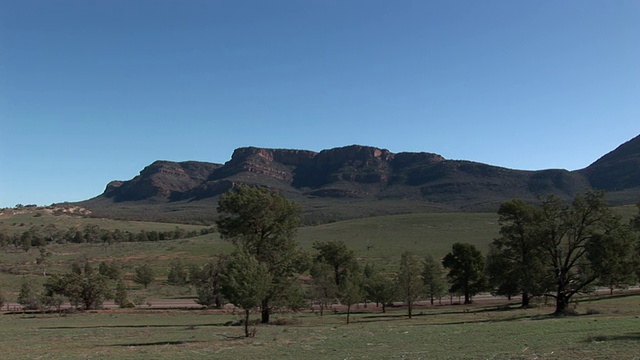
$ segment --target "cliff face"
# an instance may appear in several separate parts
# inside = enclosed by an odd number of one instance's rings
[[[133,201],[149,199],[168,199],[172,200],[180,198],[183,193],[188,191],[202,182],[216,169],[222,165],[202,162],[180,162],[156,161],[142,170],[138,176],[128,181],[114,181],[108,184],[106,189],[102,196],[113,199],[118,202],[127,201]]]
[[[250,147],[236,149],[229,161],[222,165],[202,162],[179,162],[157,161],[143,169],[138,176],[128,181],[114,181],[108,184],[104,194],[84,203],[90,208],[92,203],[102,206],[108,202],[190,203],[214,198],[239,184],[268,187],[300,202],[305,206],[319,209],[328,201],[344,205],[359,201],[404,200],[444,205],[449,209],[494,209],[502,202],[512,198],[533,199],[551,194],[566,198],[591,188],[626,192],[617,198],[630,203],[640,201],[640,137],[636,137],[582,170],[572,172],[565,170],[521,171],[467,161],[452,161],[432,153],[392,153],[385,149],[355,145],[315,152],[303,150],[269,149]]]

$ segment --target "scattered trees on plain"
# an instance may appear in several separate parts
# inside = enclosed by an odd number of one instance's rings
[[[142,230],[136,233],[118,229],[110,230],[102,228],[95,224],[88,224],[80,228],[72,227],[65,229],[58,228],[55,224],[49,224],[45,225],[33,226],[23,232],[10,235],[4,231],[0,231],[0,247],[6,249],[8,245],[13,245],[15,249],[20,249],[26,252],[30,251],[34,247],[43,247],[51,243],[100,243],[105,245],[107,249],[112,245],[123,242],[157,241],[190,238],[215,232],[215,228],[204,228],[199,231],[187,231],[183,228],[177,227],[173,230],[165,231],[150,231]]]
[[[83,309],[88,310],[99,308],[106,299],[112,299],[110,283],[110,279],[96,271],[88,261],[83,264],[74,263],[69,271],[61,275],[51,275],[44,285],[45,289],[45,297],[53,297],[57,295],[61,295],[67,298],[71,304],[77,306],[81,305]]]

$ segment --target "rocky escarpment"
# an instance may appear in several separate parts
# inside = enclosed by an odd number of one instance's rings
[[[80,203],[88,208],[106,208],[111,203],[143,202],[155,204],[181,204],[178,212],[187,213],[190,206],[197,206],[199,201],[215,201],[219,195],[240,184],[266,187],[275,190],[315,211],[335,211],[336,207],[344,207],[355,202],[398,201],[421,202],[440,209],[493,210],[503,201],[513,198],[534,200],[539,196],[555,195],[567,198],[591,188],[603,189],[619,195],[614,198],[620,203],[632,203],[640,200],[640,137],[636,137],[600,159],[587,168],[579,171],[556,169],[537,171],[514,170],[470,161],[450,160],[434,153],[393,153],[388,150],[374,147],[354,145],[317,152],[304,150],[268,149],[249,147],[236,149],[228,162],[221,164],[189,161],[185,162],[157,161],[143,169],[138,176],[128,181],[115,181],[108,184],[104,193],[94,199]],[[399,206],[397,211],[408,211],[405,206]],[[211,206],[207,205],[202,211],[210,211]]]
[[[156,161],[142,170],[138,176],[128,181],[113,181],[108,184],[103,196],[107,198],[111,198],[117,202],[128,201],[134,201],[148,199],[169,199],[173,200],[181,198],[183,193],[187,192],[207,179],[214,170],[220,168],[222,165],[203,162],[188,161],[184,162]]]

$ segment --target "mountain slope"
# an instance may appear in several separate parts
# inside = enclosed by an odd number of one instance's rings
[[[495,211],[501,202],[513,198],[531,200],[551,194],[566,198],[590,188],[602,189],[623,195],[613,196],[618,202],[627,203],[638,201],[640,192],[640,137],[636,137],[582,170],[573,172],[557,169],[534,171],[515,170],[468,161],[448,160],[439,155],[431,153],[392,153],[385,149],[355,145],[315,152],[303,150],[267,149],[251,147],[236,149],[229,161],[223,164],[157,161],[145,168],[132,180],[111,182],[103,194],[80,204],[103,216],[110,217],[116,216],[152,220],[188,220],[193,217],[211,221],[215,216],[215,206],[218,196],[239,184],[268,187],[301,204],[307,217],[317,222],[382,214],[434,211]]]
[[[623,144],[611,152],[605,155],[586,168],[579,172],[584,173],[594,188],[602,189],[608,191],[617,191],[640,187],[640,135]]]

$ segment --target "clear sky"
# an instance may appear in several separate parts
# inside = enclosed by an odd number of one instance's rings
[[[100,1],[0,0],[0,207],[84,200],[100,194],[110,180],[129,180],[155,160],[227,162],[235,148],[246,146],[319,150],[355,144],[375,146],[395,152],[435,152],[449,159],[461,159],[526,170],[551,168],[580,169],[640,133],[640,0],[437,1],[433,0],[258,0],[206,1],[120,0]]]

